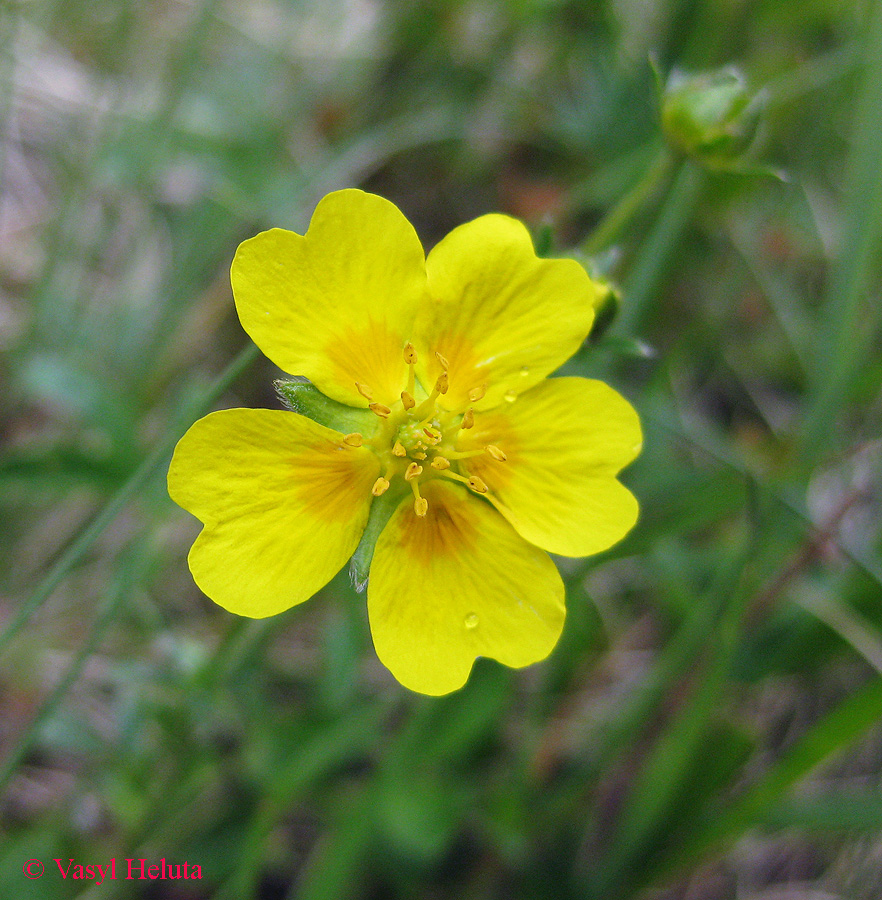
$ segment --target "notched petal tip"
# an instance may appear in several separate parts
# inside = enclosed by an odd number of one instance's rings
[[[436,480],[425,484],[427,508],[424,518],[411,504],[401,504],[378,539],[368,591],[368,604],[372,634],[379,658],[406,688],[436,697],[456,690],[465,684],[477,656],[492,657],[506,665],[519,668],[541,660],[551,652],[561,632],[565,615],[563,581],[547,554],[525,542],[493,508],[473,497],[462,486]]]

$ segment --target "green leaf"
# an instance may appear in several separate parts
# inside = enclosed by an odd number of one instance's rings
[[[748,829],[760,823],[775,807],[780,797],[809,772],[836,753],[849,746],[882,718],[882,679],[876,678],[843,702],[807,732],[801,740],[762,777],[727,809],[712,811],[697,822],[692,839],[682,845],[680,851],[669,858],[662,872],[670,876],[685,868],[691,868],[711,853],[722,851]]]

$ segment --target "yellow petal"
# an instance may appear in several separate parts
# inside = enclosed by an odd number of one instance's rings
[[[430,302],[417,320],[418,341],[428,352],[420,354],[420,377],[423,385],[432,385],[441,369],[435,351],[449,360],[450,387],[443,404],[454,410],[469,402],[468,392],[487,388],[485,396],[475,406],[486,410],[500,403],[505,395],[516,396],[539,382],[576,351],[592,326],[597,289],[582,266],[572,259],[537,259],[528,231],[520,222],[504,215],[489,214],[456,228],[432,250],[426,263]]]
[[[491,500],[524,538],[548,551],[567,556],[583,556],[603,551],[621,539],[636,522],[639,507],[634,497],[614,476],[639,453],[642,440],[638,415],[626,400],[602,382],[570,377],[546,380],[513,403],[476,415],[473,430],[461,434],[460,446],[466,450],[494,444],[508,456],[503,463],[487,453],[464,461],[464,470],[481,478],[489,486]]]
[[[271,616],[307,599],[329,581],[355,549],[366,524],[372,486],[379,472],[379,462],[371,450],[344,445],[342,435],[290,411],[259,409],[230,409],[211,414],[193,424],[177,445],[168,474],[169,493],[174,501],[198,517],[206,525],[189,552],[189,566],[197,584],[212,600],[232,612],[255,618]]]
[[[476,656],[492,657],[509,666],[521,667],[547,657],[560,635],[565,615],[563,582],[547,554],[526,543],[494,509],[455,484],[436,480],[424,484],[423,497],[429,502],[426,517],[416,516],[412,502],[406,501],[395,512],[378,540],[368,584],[368,605],[372,634],[379,658],[402,684],[414,691],[440,696],[464,685]]]
[[[356,382],[370,389],[374,400],[388,406],[398,398],[406,383],[407,370],[402,349],[410,338],[414,317],[425,290],[425,262],[422,246],[412,226],[392,203],[378,196],[351,189],[328,194],[317,206],[305,237],[279,228],[264,232],[240,244],[232,265],[231,278],[238,313],[243,327],[269,359],[289,374],[308,377],[326,396],[362,408],[367,403]]]

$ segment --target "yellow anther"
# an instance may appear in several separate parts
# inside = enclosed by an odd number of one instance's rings
[[[343,443],[351,447],[361,447],[363,443],[363,436],[359,433],[349,433],[344,436]]]
[[[392,448],[392,452],[395,456],[400,457],[404,457],[408,454],[402,443],[397,439]]]
[[[390,483],[385,477],[379,477],[374,484],[372,488],[372,494],[377,497],[381,496],[390,487]]]
[[[487,384],[482,384],[481,386],[473,388],[468,392],[469,401],[476,402],[480,400],[486,395]]]
[[[494,445],[488,445],[485,450],[490,454],[492,458],[498,461],[507,461],[507,455],[501,449]]]
[[[401,391],[401,399],[405,410],[410,410],[414,408],[416,404],[415,400],[411,394],[407,391]]]
[[[412,454],[415,459],[423,460],[427,458],[427,454],[421,451],[417,451]]]
[[[473,427],[474,423],[474,413],[473,409],[469,408],[463,416],[460,426],[460,428],[465,429],[469,429]]]
[[[444,457],[440,456],[436,456],[430,464],[433,469],[440,470],[450,469],[450,464],[449,460]]]
[[[391,412],[390,408],[382,404],[375,402],[369,404],[368,408],[377,415],[382,418],[387,418]]]
[[[446,370],[439,375],[435,385],[435,392],[442,394],[446,394],[449,387],[449,378]]]
[[[412,343],[408,342],[404,348],[404,360],[409,365],[414,365],[418,362],[418,357],[415,349]]]
[[[406,481],[411,481],[423,472],[423,467],[415,462],[411,462],[405,472],[404,477]]]
[[[423,517],[426,515],[428,507],[428,503],[421,495],[419,490],[418,481],[414,480],[410,481],[412,491],[415,499],[414,504],[414,511],[418,517]]]
[[[468,487],[479,493],[488,493],[488,486],[483,482],[483,480],[476,476],[470,476],[467,480]]]
[[[449,368],[449,362],[445,356],[436,350],[435,355],[440,364],[446,372]]]
[[[356,381],[355,384],[357,390],[360,395],[369,401],[373,401],[373,393],[367,385],[360,383]]]

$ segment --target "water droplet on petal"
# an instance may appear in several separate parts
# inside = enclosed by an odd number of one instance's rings
[[[510,403],[516,401],[518,394],[513,390],[507,390],[503,396],[504,400]]]
[[[474,613],[469,613],[465,618],[464,623],[466,628],[471,630],[477,627],[479,622],[479,617]]]
[[[525,365],[521,367],[520,371],[520,375],[523,377],[528,375],[530,371],[530,367],[527,365]]]

